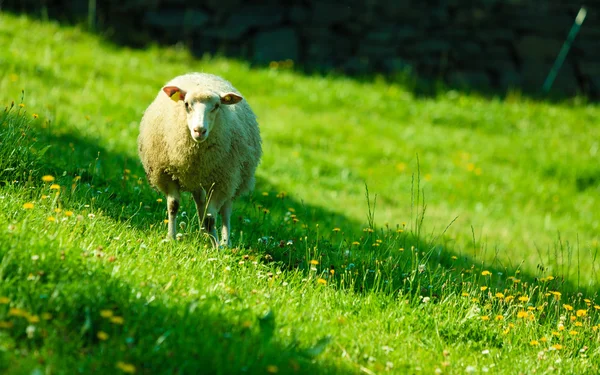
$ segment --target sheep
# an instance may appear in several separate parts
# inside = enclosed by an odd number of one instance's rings
[[[231,83],[218,76],[205,73],[189,73],[173,78],[163,87],[144,113],[141,119],[138,140],[138,150],[149,184],[167,196],[168,238],[176,238],[176,216],[179,210],[180,192],[190,192],[195,202],[201,230],[209,234],[213,246],[231,246],[231,229],[230,222],[233,200],[253,190],[255,183],[255,171],[262,155],[262,142],[256,116],[239,91],[234,88]],[[216,230],[216,217],[218,211],[222,220],[221,241],[219,241]]]

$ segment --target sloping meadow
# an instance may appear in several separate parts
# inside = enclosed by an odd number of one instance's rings
[[[570,373],[599,372],[599,329],[596,260],[599,236],[600,181],[598,107],[579,99],[557,104],[541,103],[513,94],[498,100],[443,89],[437,97],[415,97],[409,83],[359,82],[347,78],[298,75],[282,63],[252,70],[246,63],[217,58],[194,59],[184,49],[152,47],[144,51],[116,47],[78,29],[0,13],[0,100],[4,107],[0,121],[0,368],[7,373],[49,372],[198,373],[438,373],[544,371],[554,369]],[[234,206],[233,249],[212,250],[200,234],[191,198],[183,198],[179,241],[166,241],[165,199],[147,185],[136,152],[137,126],[144,110],[167,79],[188,71],[204,71],[222,75],[239,87],[258,115],[266,153],[259,169],[257,190]]]

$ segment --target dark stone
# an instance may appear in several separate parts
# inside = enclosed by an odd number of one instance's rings
[[[299,51],[298,37],[294,29],[288,27],[286,28],[282,28],[271,31],[259,32],[254,39],[254,45],[253,60],[260,63],[267,63],[273,61],[279,61],[289,59],[297,62]]]
[[[553,61],[559,53],[562,45],[562,41],[550,38],[531,35],[529,35],[520,39],[516,44],[516,49],[520,59],[523,60],[532,60],[544,62]]]
[[[312,23],[318,25],[326,25],[326,26],[340,23],[349,19],[353,12],[351,7],[340,2],[340,3],[325,1],[316,1],[311,5],[313,6],[312,13]]]
[[[413,64],[407,60],[402,58],[395,57],[393,58],[387,58],[382,61],[382,65],[386,71],[386,72],[391,73],[408,73],[413,72]]]
[[[289,9],[289,13],[288,17],[292,23],[301,25],[308,21],[310,16],[310,13],[308,9],[304,7],[296,5],[294,5]]]
[[[592,61],[583,61],[578,64],[579,70],[582,74],[590,77],[595,76],[600,76],[600,62]]]
[[[284,10],[282,7],[262,5],[249,5],[236,8],[226,22],[224,29],[226,37],[232,39],[236,39],[242,36],[250,30],[256,28],[269,27],[277,25],[281,23],[283,19]]]
[[[161,29],[168,30],[173,33],[187,32],[196,30],[201,28],[209,21],[209,17],[204,11],[191,9],[189,10],[151,11],[147,12],[144,20],[146,24]]]
[[[397,54],[397,50],[396,45],[371,43],[367,42],[361,42],[359,46],[357,53],[358,57],[372,57],[376,58],[393,57]]]
[[[522,81],[520,74],[516,70],[512,70],[508,69],[506,70],[502,69],[499,74],[499,81],[498,83],[501,89],[506,90],[521,87]]]
[[[477,71],[452,71],[448,76],[448,80],[451,85],[462,87],[476,87],[480,88],[484,87],[488,87],[492,84],[490,78],[485,72]]]

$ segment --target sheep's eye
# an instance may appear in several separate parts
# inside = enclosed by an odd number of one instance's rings
[[[189,106],[188,102],[185,102],[185,106],[186,110],[189,110]]]

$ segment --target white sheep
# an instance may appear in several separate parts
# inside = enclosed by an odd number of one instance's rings
[[[231,246],[230,220],[233,200],[254,188],[254,175],[262,153],[260,132],[254,113],[238,91],[229,82],[218,76],[202,73],[190,73],[173,78],[159,92],[142,117],[138,142],[138,151],[150,184],[167,196],[168,234],[173,239],[176,234],[176,216],[179,209],[180,191],[190,191],[195,201],[201,228],[210,234],[215,247],[219,242],[216,230],[216,216],[219,212],[222,220],[221,245]]]

